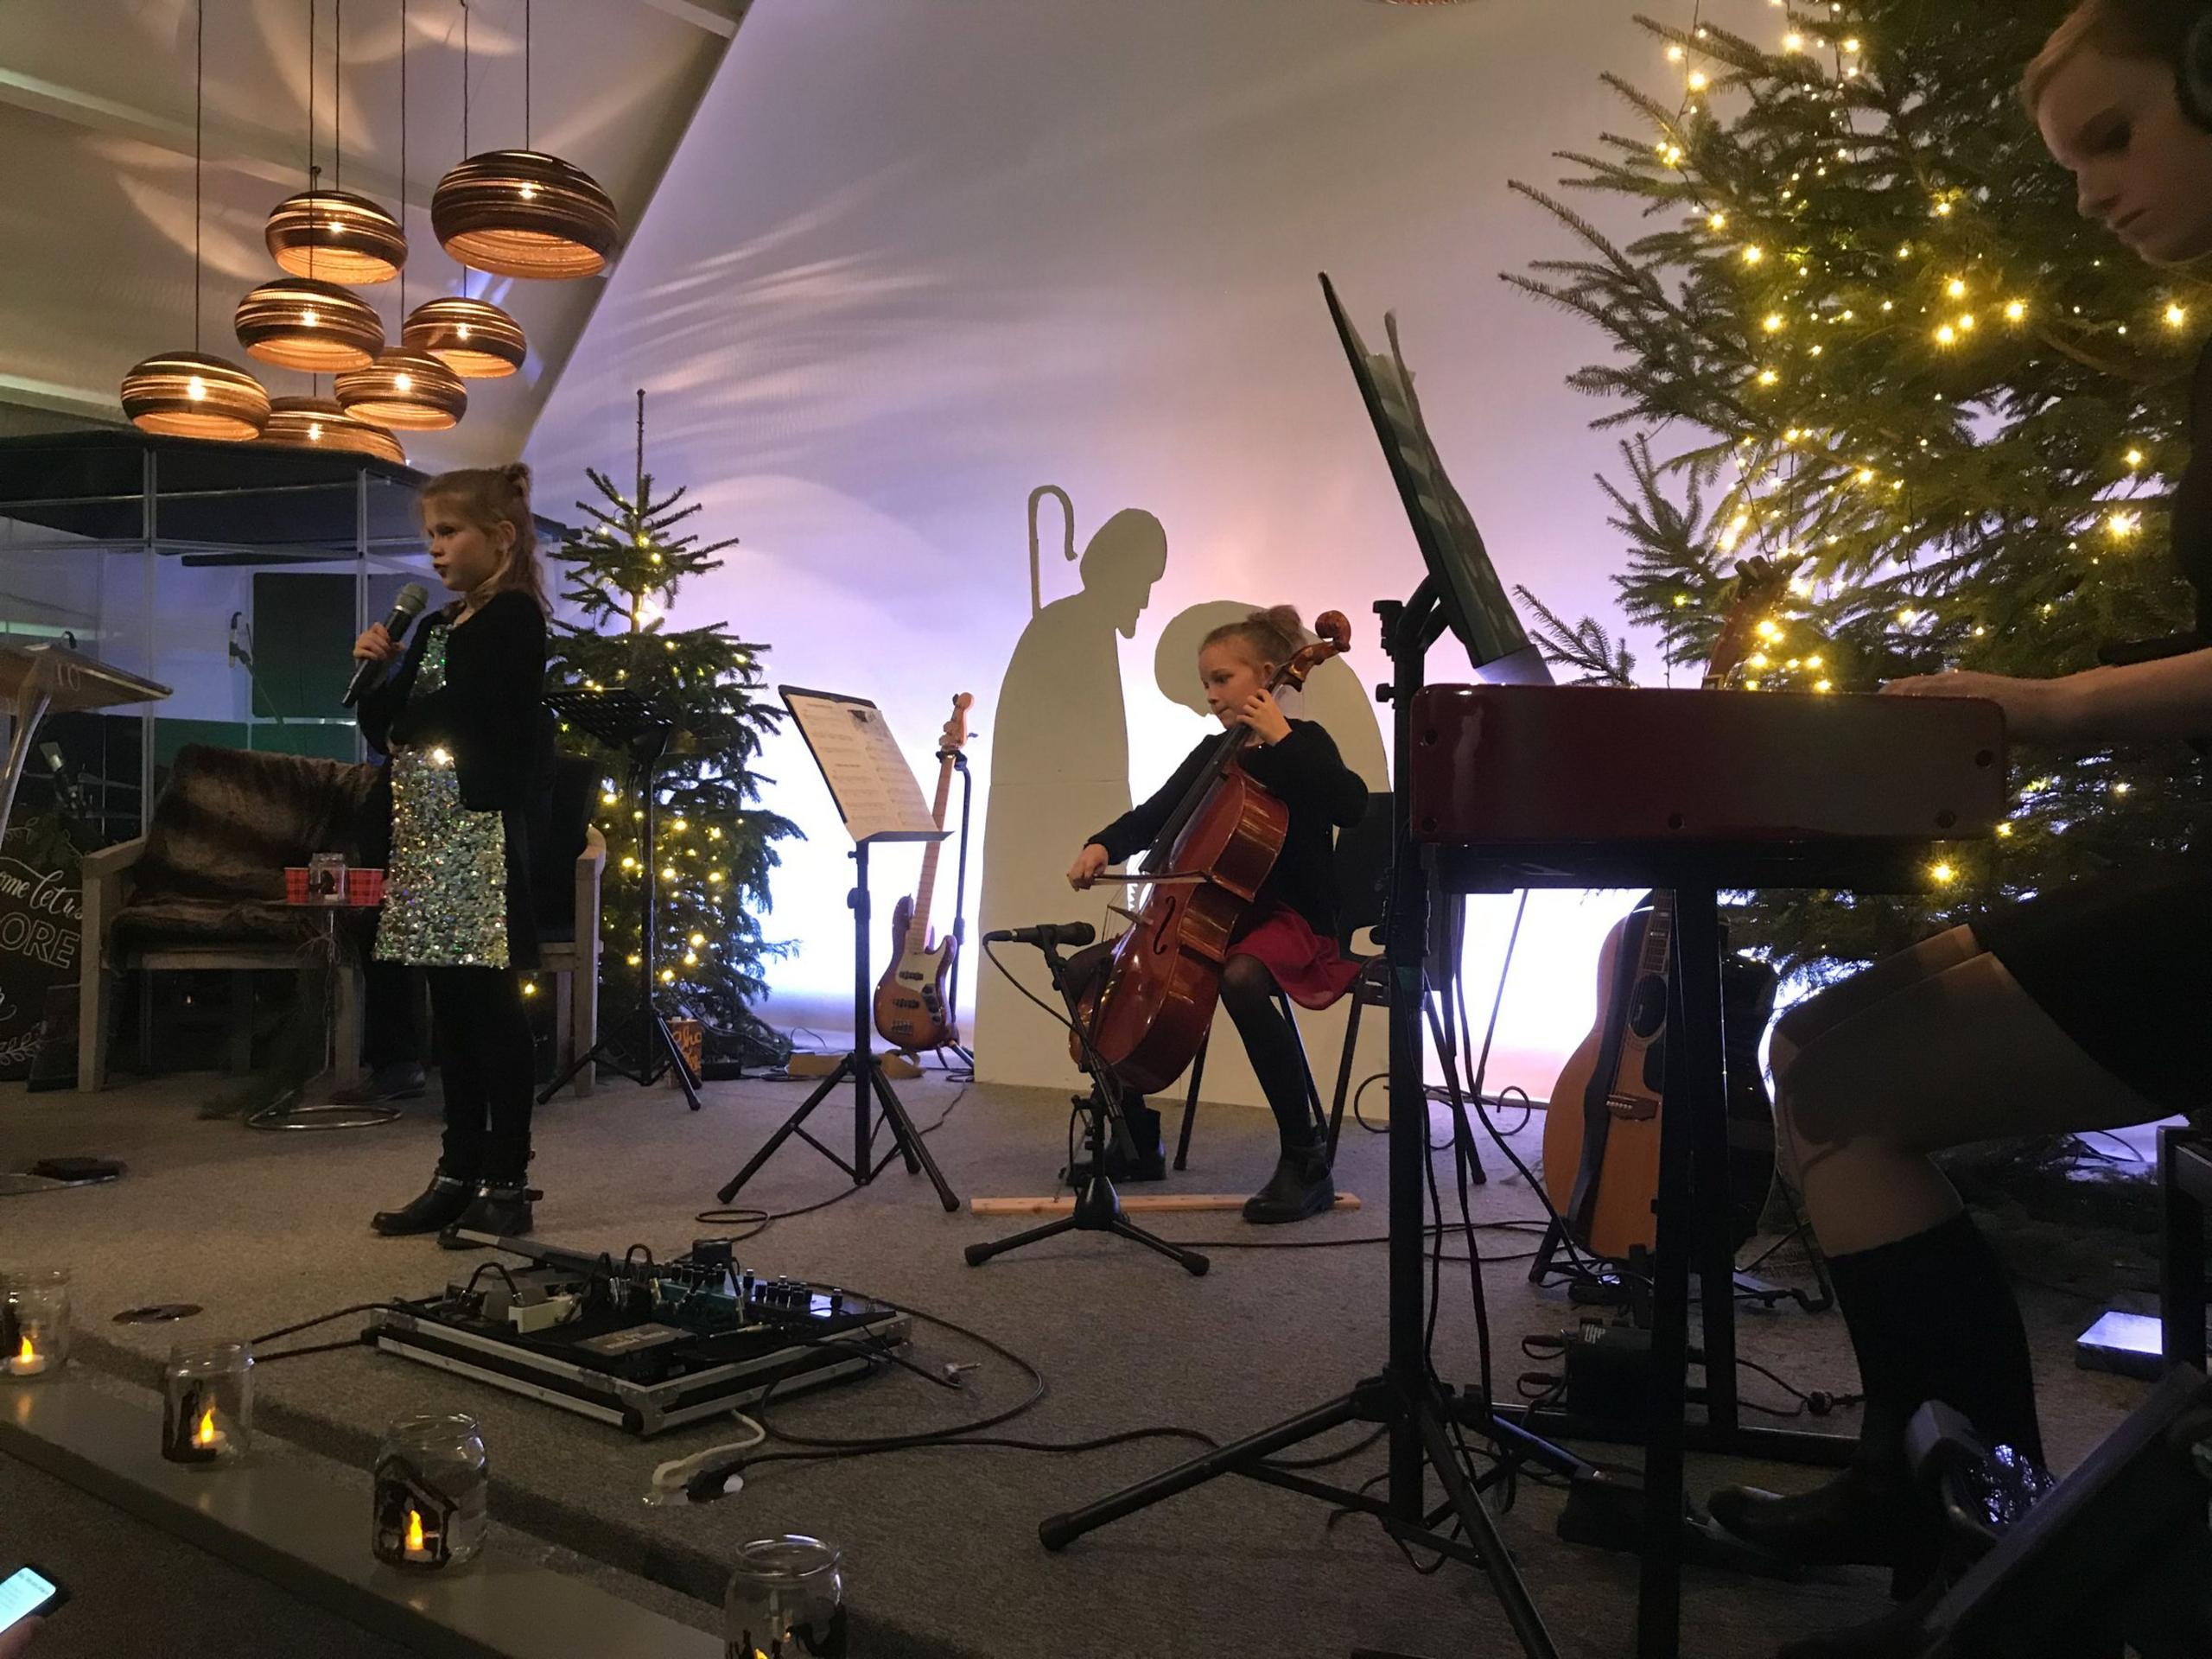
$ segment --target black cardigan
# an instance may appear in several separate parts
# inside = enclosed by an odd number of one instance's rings
[[[1271,747],[1248,741],[1239,762],[1252,779],[1286,804],[1290,822],[1282,849],[1256,899],[1277,898],[1305,917],[1324,940],[1338,938],[1338,894],[1334,869],[1332,825],[1349,827],[1361,820],[1369,794],[1364,779],[1345,766],[1326,729],[1311,721],[1293,720],[1289,734]],[[1200,741],[1158,792],[1089,838],[1118,863],[1150,846],[1222,740],[1220,733]]]
[[[510,590],[491,598],[465,625],[453,626],[450,609],[433,614],[416,630],[401,662],[356,705],[359,728],[371,747],[388,755],[395,744],[445,743],[454,753],[461,804],[468,810],[501,812],[505,826],[509,953],[515,967],[535,966],[538,944],[531,898],[531,847],[547,842],[554,761],[554,721],[543,702],[548,637],[544,614],[529,594]],[[444,683],[439,690],[410,704],[409,700],[428,642],[440,630],[448,633]],[[383,858],[388,859],[391,800],[388,768],[371,804],[372,830],[382,838]]]

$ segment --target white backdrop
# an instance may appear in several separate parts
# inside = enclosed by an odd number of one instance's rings
[[[652,465],[707,504],[697,529],[744,538],[722,570],[679,596],[678,624],[721,619],[772,645],[774,677],[880,702],[924,772],[954,690],[976,692],[976,830],[983,829],[1000,680],[1031,611],[1027,502],[1041,484],[1067,491],[1078,550],[1124,508],[1157,518],[1165,567],[1118,649],[1125,709],[1052,709],[1080,751],[1126,720],[1130,785],[1141,799],[1204,728],[1154,683],[1154,643],[1171,617],[1199,602],[1233,598],[1350,613],[1360,677],[1380,677],[1370,601],[1413,587],[1419,559],[1321,303],[1314,273],[1328,270],[1371,341],[1395,308],[1438,441],[1509,584],[1524,582],[1565,613],[1606,608],[1621,548],[1592,475],[1615,456],[1561,377],[1604,352],[1595,331],[1507,289],[1497,273],[1572,251],[1566,232],[1504,187],[1510,176],[1548,185],[1570,168],[1551,158],[1637,121],[1597,79],[1608,68],[1661,92],[1681,73],[1631,22],[1628,0],[1498,0],[1444,9],[1351,0],[1116,0],[1106,6],[1003,0],[759,0],[532,437],[544,509],[563,512],[589,465],[625,469],[633,388],[647,388]],[[804,748],[791,736],[772,747],[770,803],[805,825],[810,840],[785,847],[769,931],[806,948],[773,972],[773,1022],[849,1027],[848,843]],[[1506,1001],[1494,1078],[1542,1090],[1592,1016],[1595,948],[1623,896],[1547,895],[1532,904]],[[985,1076],[1071,1081],[1046,1030],[986,1026],[976,1034]],[[1511,907],[1478,905],[1468,988],[1480,1026]],[[970,937],[983,859],[1065,862],[1077,846],[1005,829],[970,859]],[[1078,591],[1046,498],[1041,600]],[[880,916],[912,878],[912,853],[875,859]],[[1706,5],[1716,20],[1760,32],[1776,15],[1758,0]]]

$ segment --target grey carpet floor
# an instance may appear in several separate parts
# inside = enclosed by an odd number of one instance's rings
[[[1461,1566],[1418,1574],[1370,1521],[1330,1519],[1314,1500],[1238,1481],[1222,1481],[1096,1532],[1056,1556],[1038,1546],[1036,1522],[1178,1459],[1177,1445],[1154,1440],[1074,1457],[963,1447],[760,1468],[741,1493],[711,1506],[649,1509],[641,1502],[652,1465],[726,1438],[705,1427],[648,1441],[393,1357],[355,1351],[270,1364],[258,1376],[264,1424],[323,1453],[363,1465],[391,1415],[427,1408],[470,1410],[485,1427],[501,1521],[640,1578],[712,1603],[735,1544],[780,1531],[811,1532],[846,1549],[849,1592],[870,1654],[1031,1656],[1343,1655],[1357,1645],[1438,1656],[1516,1650],[1482,1575]],[[896,1166],[874,1185],[813,1213],[779,1222],[739,1253],[759,1270],[843,1284],[970,1325],[1027,1357],[1050,1379],[1046,1401],[1005,1433],[1060,1442],[1161,1424],[1231,1438],[1324,1401],[1380,1364],[1385,1262],[1381,1248],[1220,1249],[1205,1280],[1116,1238],[1077,1234],[969,1269],[960,1248],[1021,1224],[941,1211],[925,1183]],[[416,1192],[436,1153],[435,1100],[387,1128],[340,1134],[263,1134],[194,1116],[207,1078],[151,1081],[95,1097],[0,1091],[0,1168],[61,1153],[120,1156],[131,1170],[114,1186],[0,1200],[0,1262],[67,1265],[75,1276],[86,1363],[148,1381],[177,1328],[114,1325],[114,1312],[154,1300],[202,1303],[194,1335],[251,1335],[353,1303],[437,1290],[457,1261],[427,1241],[373,1238],[366,1214]],[[671,1093],[619,1084],[540,1113],[538,1236],[582,1249],[675,1250],[719,1228],[694,1216],[802,1096],[796,1084],[713,1084],[696,1116]],[[1064,1096],[927,1081],[901,1086],[918,1122],[949,1116],[929,1141],[961,1197],[1049,1191],[1065,1146]],[[1501,1525],[1565,1654],[1603,1656],[1630,1651],[1636,1563],[1556,1541],[1557,1494],[1526,1484]],[[1784,1638],[1872,1615],[1885,1605],[1878,1575],[1848,1571],[1787,1584],[1693,1570],[1686,1582],[1684,1652],[1706,1659],[1762,1656]],[[982,1362],[957,1395],[899,1371],[777,1406],[774,1427],[794,1434],[866,1437],[959,1422],[1021,1397],[1021,1373],[963,1338],[922,1326],[915,1358]],[[2140,1385],[2071,1368],[2070,1340],[2094,1310],[2078,1300],[2031,1290],[2025,1297],[2054,1456],[2073,1463],[2139,1397]],[[1246,1229],[1233,1215],[1165,1217],[1157,1230],[1181,1240],[1301,1244],[1375,1236],[1382,1226],[1382,1141],[1347,1125],[1338,1181],[1370,1205],[1279,1232]],[[1854,1386],[1840,1320],[1788,1309],[1742,1319],[1743,1351],[1802,1388]],[[1272,1124],[1255,1110],[1203,1110],[1190,1168],[1168,1190],[1247,1192],[1272,1164]],[[1520,1341],[1573,1322],[1562,1294],[1532,1291],[1522,1262],[1493,1260],[1484,1271],[1500,1398],[1530,1369]],[[837,1195],[843,1178],[794,1141],[740,1194],[740,1203],[789,1211]],[[1448,1266],[1435,1356],[1445,1377],[1471,1382],[1479,1367],[1464,1268]],[[1537,1205],[1492,1149],[1477,1221],[1529,1217]],[[1816,1471],[1693,1459],[1694,1489],[1745,1477],[1784,1488],[1820,1479]],[[1504,1230],[1479,1234],[1486,1256],[1526,1251],[1533,1237]],[[1371,1450],[1332,1472],[1355,1485],[1382,1467]],[[849,1142],[849,1096],[819,1132]],[[1783,1404],[1773,1386],[1747,1376],[1748,1397]],[[295,1341],[357,1330],[352,1319]],[[1541,1118],[1517,1142],[1533,1158]]]

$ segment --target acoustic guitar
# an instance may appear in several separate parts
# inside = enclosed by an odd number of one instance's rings
[[[1568,1058],[1550,1093],[1542,1141],[1547,1194],[1576,1243],[1597,1256],[1618,1259],[1656,1244],[1653,1202],[1657,1188],[1674,912],[1672,893],[1647,893],[1609,932],[1599,952],[1597,1022]],[[1775,1152],[1772,1107],[1757,1063],[1757,1045],[1772,1010],[1778,981],[1766,964],[1731,955],[1723,959],[1722,995],[1727,1084],[1729,1210],[1732,1248],[1752,1236],[1772,1178]],[[1778,597],[1793,567],[1753,557],[1738,566],[1738,590],[1713,649],[1703,684],[1711,690],[1724,687],[1745,659],[1754,620]]]
[[[873,999],[876,1031],[896,1049],[911,1053],[941,1048],[958,1042],[957,1012],[950,1005],[945,988],[955,961],[957,940],[952,936],[935,938],[930,921],[941,840],[925,845],[917,892],[899,900],[893,915],[891,959]],[[938,753],[940,767],[932,808],[933,821],[940,830],[944,827],[952,775],[967,736],[966,713],[975,698],[963,692],[954,696],[952,715],[943,729]]]

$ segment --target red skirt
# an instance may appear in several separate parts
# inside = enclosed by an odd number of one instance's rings
[[[1277,900],[1270,899],[1246,918],[1243,927],[1230,945],[1230,956],[1249,955],[1267,967],[1283,990],[1300,1007],[1316,1010],[1330,1006],[1347,991],[1361,972],[1361,964],[1343,958],[1334,940],[1322,938],[1301,913]]]

